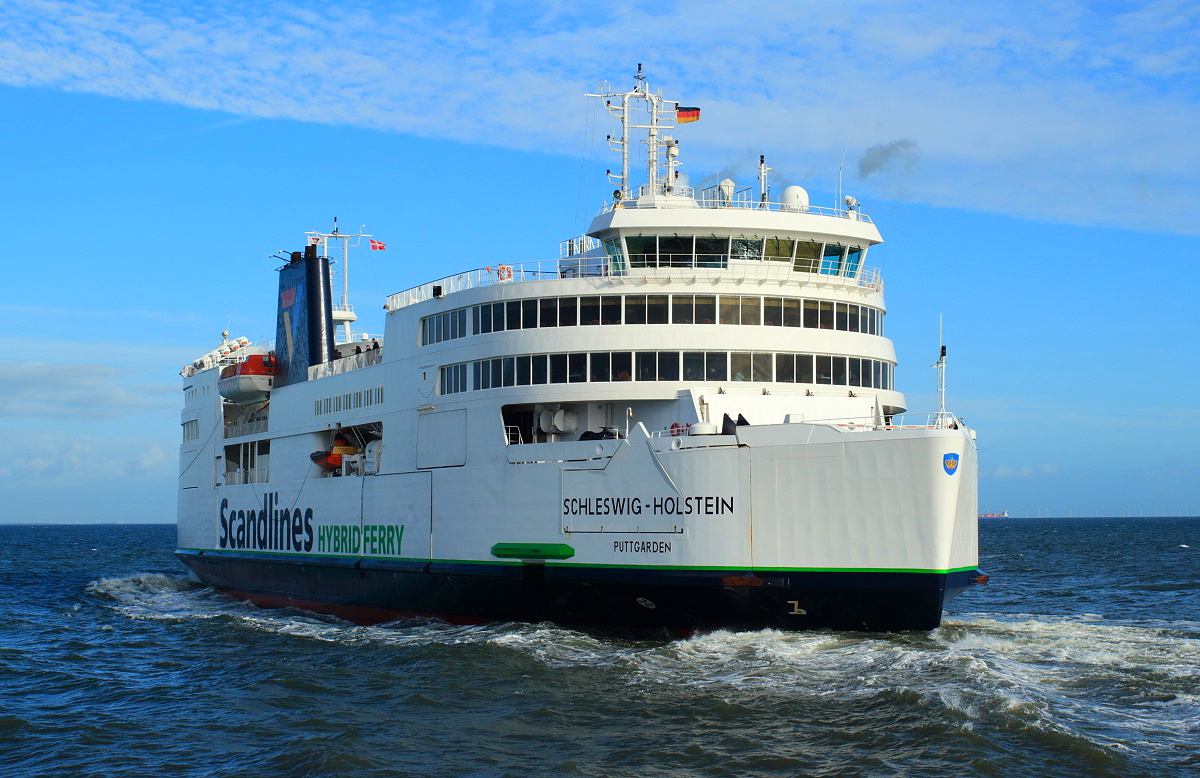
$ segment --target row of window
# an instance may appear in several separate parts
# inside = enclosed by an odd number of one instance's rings
[[[182,423],[183,437],[183,441],[187,442],[198,439],[199,435],[199,424],[198,420],[190,420]]]
[[[470,307],[470,328],[467,321],[467,307],[423,318],[420,323],[421,346],[470,335],[522,329],[575,326],[637,324],[718,324],[779,326],[837,330],[882,335],[883,311],[869,306],[813,299],[732,295],[663,294],[659,295],[618,295],[548,298],[505,301]]]
[[[420,331],[421,345],[435,344],[448,340],[464,337],[469,334],[467,327],[467,308],[462,308],[422,318],[420,322]]]
[[[893,366],[890,362],[854,357],[789,353],[648,351],[541,354],[501,357],[440,367],[438,392],[443,395],[469,391],[514,386],[593,382],[647,381],[744,381],[793,383],[891,389],[893,385]],[[472,380],[468,385],[468,371]]]
[[[623,248],[620,237],[606,240],[604,245],[611,263],[621,270],[627,257],[630,267],[726,268],[730,261],[774,261],[791,263],[793,271],[852,277],[856,275],[865,251],[863,247],[816,241],[781,238],[740,238],[673,234],[663,235],[625,236]]]
[[[377,386],[351,392],[319,398],[314,401],[314,414],[319,415],[349,411],[383,403],[383,385]]]

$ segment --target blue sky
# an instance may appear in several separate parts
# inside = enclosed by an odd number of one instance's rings
[[[380,331],[382,296],[438,276],[489,264],[555,258],[559,241],[580,233],[609,187],[602,171],[617,164],[601,142],[614,128],[582,96],[604,78],[624,90],[638,62],[666,96],[702,107],[702,121],[680,128],[684,166],[695,184],[729,176],[749,186],[758,154],[766,154],[775,188],[801,183],[817,204],[832,204],[838,173],[885,235],[867,264],[883,268],[888,300],[887,334],[897,343],[899,384],[913,409],[932,409],[939,313],[949,349],[948,405],[979,430],[981,509],[1033,515],[1200,514],[1200,421],[1197,304],[1200,299],[1200,14],[1191,3],[1014,2],[973,8],[951,3],[617,2],[342,3],[121,3],[0,0],[0,204],[5,217],[7,266],[0,292],[0,430],[14,453],[0,461],[0,521],[171,521],[174,517],[181,365],[214,346],[222,328],[253,339],[273,335],[274,251],[300,248],[304,230],[365,225],[389,250],[354,255],[352,297],[368,330]]]

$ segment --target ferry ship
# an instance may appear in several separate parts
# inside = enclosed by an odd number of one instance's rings
[[[524,620],[590,628],[686,634],[717,629],[932,630],[950,598],[987,578],[977,568],[977,470],[974,432],[946,410],[912,414],[894,383],[895,351],[884,331],[883,279],[866,261],[882,237],[852,196],[832,208],[812,205],[804,188],[792,184],[773,197],[766,160],[759,158],[757,187],[727,180],[696,190],[681,169],[676,126],[699,116],[649,88],[640,70],[632,90],[593,93],[620,125],[608,145],[622,157],[612,191],[583,235],[563,242],[558,258],[470,269],[388,296],[383,334],[354,334],[345,281],[349,247],[368,235],[310,231],[305,248],[280,259],[276,338],[267,344],[231,337],[184,368],[177,555],[202,583],[257,604],[331,613],[361,624],[413,617],[460,623]],[[342,251],[340,304],[333,300],[330,249]],[[644,177],[631,178],[631,156],[641,146]]]

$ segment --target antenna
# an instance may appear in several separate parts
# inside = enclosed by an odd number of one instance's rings
[[[846,154],[848,150],[848,139],[844,147],[839,166],[835,204],[835,210],[840,208],[840,203],[842,203],[843,197],[842,191],[843,187],[843,170]]]
[[[758,167],[758,173],[760,194],[759,203],[759,209],[767,209],[769,201],[769,195],[770,189],[768,181],[768,173],[772,170],[765,164],[765,155],[760,155],[760,159]]]
[[[942,314],[939,313],[939,341],[940,351],[939,356],[935,364],[930,366],[937,369],[937,390],[938,405],[936,426],[940,428],[946,424],[945,419],[946,414],[945,405],[945,375],[946,347],[943,342]]]

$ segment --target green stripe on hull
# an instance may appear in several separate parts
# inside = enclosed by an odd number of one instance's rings
[[[353,556],[235,549],[214,549],[180,548],[177,552],[192,553],[276,556],[299,559],[343,559],[350,560],[369,559],[385,561],[472,565],[518,564],[521,559],[563,560],[574,556],[574,548],[565,544],[529,544],[503,543],[491,547],[495,560],[439,559],[404,557],[385,557],[362,555]],[[783,567],[637,564],[572,563],[559,561],[553,566],[562,567],[645,570],[760,572],[890,573],[906,573],[942,575],[976,570],[977,565],[943,569],[903,568]],[[547,554],[543,556],[533,552],[537,550]]]

